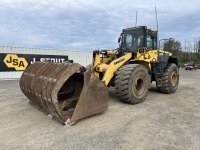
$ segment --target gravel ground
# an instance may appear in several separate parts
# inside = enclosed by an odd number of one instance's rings
[[[64,126],[49,118],[44,114],[33,107],[29,104],[27,99],[20,90],[18,81],[0,81],[0,150],[12,149],[29,150],[33,149],[62,150],[62,149],[73,150],[85,149],[98,150],[127,149],[149,150],[153,149],[158,150],[162,149],[199,150],[200,148],[200,70],[194,71],[190,71],[180,70],[180,80],[179,87],[176,93],[169,95],[156,92],[155,84],[152,85],[147,98],[143,103],[135,105],[124,104],[118,100],[114,93],[114,89],[110,87],[110,101],[109,108],[106,112],[81,120],[74,126]]]

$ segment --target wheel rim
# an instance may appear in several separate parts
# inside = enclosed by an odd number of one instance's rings
[[[134,84],[134,91],[136,92],[133,92],[137,95],[140,95],[144,92],[145,88],[144,79],[142,77],[138,77],[134,82],[133,86]]]
[[[177,81],[177,75],[175,71],[173,73],[172,71],[171,78],[171,85],[174,86],[176,85]]]

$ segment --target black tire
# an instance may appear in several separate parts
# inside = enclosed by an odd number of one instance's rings
[[[161,86],[158,86],[158,83],[157,86],[158,91],[159,91],[163,93],[169,94],[173,93],[177,90],[179,81],[179,70],[176,64],[172,63],[173,64],[168,64],[168,65],[164,71],[162,77],[161,82]]]
[[[118,71],[117,71],[115,80],[115,84],[116,94],[119,98],[122,101],[126,103],[135,104],[140,103],[144,101],[147,95],[149,86],[150,86],[150,81],[147,69],[142,65],[136,64],[130,64],[122,66]]]

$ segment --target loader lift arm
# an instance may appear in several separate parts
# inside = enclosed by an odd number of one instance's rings
[[[110,81],[114,76],[115,73],[121,66],[132,58],[132,53],[127,53],[120,57],[114,60],[112,60],[112,57],[117,55],[117,51],[95,51],[95,58],[93,60],[93,67],[91,68],[93,73],[96,77],[101,79],[102,82],[106,85],[108,85]]]

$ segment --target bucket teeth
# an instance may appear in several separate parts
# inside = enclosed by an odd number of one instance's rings
[[[61,123],[65,123],[72,118],[71,124],[82,118],[101,112],[107,109],[108,105],[108,93],[107,88],[101,81],[88,71],[84,72],[85,71],[84,67],[79,64],[75,63],[64,63],[42,62],[36,62],[28,67],[24,72],[21,77],[20,82],[20,87],[22,91],[27,97],[30,101],[32,105],[39,109],[47,114],[49,114],[55,119]],[[99,98],[92,100],[88,94],[92,94],[91,97],[97,96]],[[101,88],[93,88],[97,86]],[[98,94],[99,91],[102,94]],[[91,79],[91,82],[88,80]],[[85,109],[87,112],[85,113]]]

